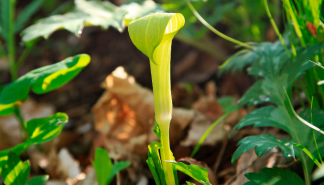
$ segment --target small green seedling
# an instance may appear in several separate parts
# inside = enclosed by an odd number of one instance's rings
[[[96,172],[97,178],[99,185],[108,185],[117,173],[122,170],[130,166],[131,164],[128,162],[123,161],[112,164],[112,162],[109,156],[107,151],[103,149],[97,148],[96,147],[95,155],[95,159],[92,163],[94,167]]]
[[[178,184],[176,169],[177,170],[181,171],[204,184],[209,184],[207,170],[194,165],[190,165],[188,166],[182,163],[176,163],[170,148],[169,133],[170,123],[172,115],[172,99],[171,94],[170,71],[171,46],[173,37],[184,25],[185,21],[182,14],[162,13],[157,13],[146,16],[134,21],[129,24],[129,35],[134,45],[149,58],[150,62],[153,87],[155,115],[155,125],[154,130],[161,141],[161,143],[153,142],[149,145],[149,150],[147,162],[157,185],[174,185]]]

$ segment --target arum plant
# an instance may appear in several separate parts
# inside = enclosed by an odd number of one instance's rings
[[[171,163],[166,163],[165,160],[173,160],[173,155],[170,149],[169,134],[170,123],[172,115],[172,102],[170,80],[170,68],[171,44],[173,38],[180,28],[184,26],[185,21],[182,14],[165,14],[155,14],[141,18],[136,21],[131,22],[129,26],[129,31],[130,37],[135,46],[149,58],[150,62],[152,78],[154,99],[155,115],[155,119],[160,129],[161,135],[162,152],[161,155],[163,161],[162,163],[165,176],[167,180],[170,184],[175,184],[175,180]]]
[[[209,184],[207,170],[194,165],[186,166],[185,164],[175,162],[170,146],[169,135],[170,123],[172,116],[172,103],[170,79],[170,68],[171,48],[172,40],[176,33],[184,26],[185,20],[182,14],[162,13],[155,14],[152,14],[131,22],[128,29],[131,40],[136,47],[149,58],[150,62],[153,87],[155,115],[155,126],[154,130],[161,141],[161,144],[157,142],[152,142],[149,146],[149,157],[147,161],[154,178],[157,185],[174,185],[178,184],[176,170],[182,171],[203,184]]]

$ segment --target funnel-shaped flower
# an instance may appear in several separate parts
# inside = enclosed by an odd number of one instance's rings
[[[150,62],[153,86],[155,113],[155,119],[159,126],[161,133],[161,140],[162,146],[161,151],[162,165],[167,185],[174,185],[176,184],[173,171],[172,164],[164,161],[174,159],[169,144],[169,127],[172,115],[172,103],[170,79],[170,61],[172,40],[177,32],[185,23],[184,17],[180,14],[162,13],[149,15],[132,22],[129,25],[129,31],[130,37],[135,46],[149,58]]]
[[[146,55],[147,55],[150,60],[151,71],[152,77],[154,98],[155,112],[155,119],[159,125],[164,124],[169,124],[171,119],[172,111],[172,102],[170,84],[170,67],[171,45],[172,40],[174,36],[177,32],[184,24],[184,18],[181,14],[161,13],[146,16],[130,23],[129,27],[129,31],[130,37],[135,46]]]

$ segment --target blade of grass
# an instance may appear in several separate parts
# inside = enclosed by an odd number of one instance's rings
[[[316,160],[315,156],[312,155],[306,148],[299,144],[295,143],[294,145],[298,147],[299,148],[305,152],[303,153],[306,153],[313,161],[320,169],[321,165],[317,159]]]
[[[197,152],[202,144],[206,138],[216,125],[226,118],[229,114],[230,113],[227,113],[225,114],[216,120],[205,132],[200,139],[197,145],[194,149],[190,156],[192,159],[194,156]]]
[[[318,148],[317,141],[316,139],[314,129],[313,132],[312,130],[315,144],[319,158],[321,162],[322,164],[323,162],[323,161],[320,153]],[[312,113],[313,107],[313,98],[312,96],[311,109],[311,124],[313,124],[313,117]]]
[[[245,43],[241,42],[226,35],[222,33],[217,30],[203,19],[200,15],[195,9],[192,5],[189,0],[186,1],[188,6],[200,22],[213,32],[217,35],[224,39],[236,44],[240,46],[245,47],[252,50],[253,48],[249,45]]]
[[[323,131],[317,127],[308,122],[299,116],[294,109],[294,108],[290,100],[287,92],[285,87],[283,87],[287,97],[290,107],[292,111],[296,118],[307,126],[319,132],[324,135],[324,131]]]

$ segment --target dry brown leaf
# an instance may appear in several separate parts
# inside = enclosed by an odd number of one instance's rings
[[[266,152],[263,156],[259,157],[256,155],[254,150],[250,150],[242,155],[238,160],[237,163],[236,171],[236,175],[234,176],[236,180],[230,184],[233,185],[241,185],[248,181],[249,181],[244,175],[245,173],[254,172],[258,172],[260,168],[266,167],[270,168],[274,166],[280,157],[278,149],[273,149],[273,150]]]
[[[60,173],[62,178],[68,178],[73,179],[81,173],[78,162],[73,159],[73,158],[67,149],[64,148],[60,150],[58,154],[58,163],[57,172],[59,175]]]

